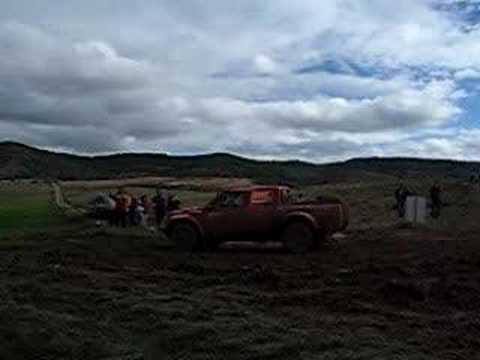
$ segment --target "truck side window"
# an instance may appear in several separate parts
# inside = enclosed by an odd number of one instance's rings
[[[224,193],[222,198],[220,202],[220,206],[223,207],[227,207],[231,208],[242,207],[244,204],[244,194],[239,192],[240,193],[235,193],[231,192],[233,193]]]
[[[265,190],[267,191],[253,191],[251,194],[251,204],[254,205],[266,205],[273,204],[273,191],[269,190]]]

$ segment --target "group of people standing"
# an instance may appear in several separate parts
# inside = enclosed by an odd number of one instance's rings
[[[164,218],[168,212],[179,208],[180,204],[179,200],[158,188],[156,194],[151,200],[146,194],[136,197],[127,192],[124,188],[120,188],[115,194],[110,194],[109,196],[113,203],[113,207],[110,218],[111,225],[123,227],[130,226],[146,225],[148,217],[153,210],[155,217],[156,226],[160,226]]]
[[[441,184],[437,181],[431,186],[429,190],[430,210],[430,215],[434,218],[439,218],[441,210],[443,204],[441,196],[443,191]],[[400,218],[403,218],[405,215],[407,198],[416,194],[408,188],[404,183],[400,183],[396,190],[394,195],[396,203],[395,207],[397,211]]]

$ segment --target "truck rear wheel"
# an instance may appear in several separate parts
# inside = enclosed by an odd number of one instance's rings
[[[307,224],[299,221],[288,224],[284,230],[282,236],[282,241],[285,247],[290,251],[296,254],[303,254],[308,252],[312,250],[315,246],[315,235],[313,229]]]
[[[185,222],[183,222],[173,225],[171,232],[171,239],[174,243],[175,249],[182,252],[192,252],[200,249],[200,238],[198,233],[194,226]]]

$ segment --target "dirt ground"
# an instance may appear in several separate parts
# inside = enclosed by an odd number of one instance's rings
[[[207,254],[184,255],[173,252],[156,237],[124,236],[93,229],[73,234],[67,232],[24,240],[21,247],[0,248],[0,359],[320,359],[475,359],[480,349],[480,249],[475,234],[467,234],[460,240],[427,230],[396,227],[351,231],[339,244],[323,247],[319,252],[305,256],[289,255],[280,250],[226,249]]]

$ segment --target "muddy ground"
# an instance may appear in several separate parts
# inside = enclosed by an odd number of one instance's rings
[[[164,246],[155,238],[114,236],[94,230],[74,235],[67,233],[27,239],[19,247],[3,248],[0,252],[0,359],[345,359],[474,359],[480,350],[480,248],[474,234],[467,234],[460,240],[422,230],[396,228],[355,231],[338,244],[322,248],[319,252],[306,256],[289,255],[280,250],[225,249],[209,254],[188,255],[178,254]]]

